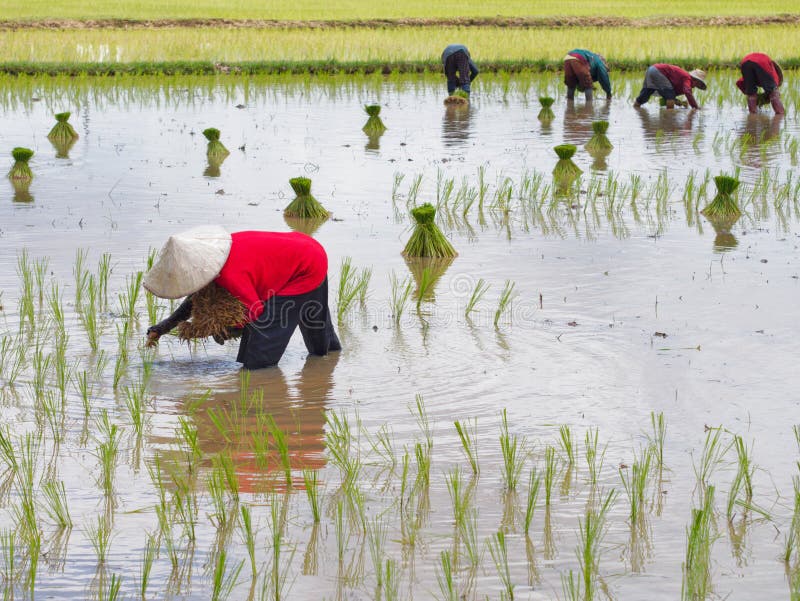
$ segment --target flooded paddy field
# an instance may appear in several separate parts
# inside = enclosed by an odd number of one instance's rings
[[[616,74],[614,100],[566,106],[557,75],[479,78],[469,109],[444,108],[444,82],[432,77],[260,78],[3,79],[0,84],[4,146],[32,148],[30,187],[0,183],[0,357],[1,573],[7,595],[49,598],[252,599],[602,599],[752,598],[793,598],[800,593],[798,471],[796,344],[800,282],[797,88],[795,73],[787,74],[787,117],[748,116],[731,72],[713,75],[698,112],[631,107],[641,77]],[[278,367],[242,375],[235,360],[236,343],[184,345],[166,336],[155,350],[143,348],[145,328],[171,308],[139,290],[137,274],[171,233],[208,222],[236,230],[305,228],[325,246],[330,258],[331,301],[344,351],[311,359],[296,336]],[[425,201],[437,205],[437,222],[460,254],[450,262],[406,261],[400,254],[412,230],[408,208]],[[334,216],[323,224],[286,223],[282,212],[293,196],[288,180],[301,174],[312,179],[312,192]],[[740,220],[714,227],[700,212],[715,195],[713,175],[737,174]],[[554,185],[555,145],[573,143],[582,176],[569,186]],[[346,257],[368,285],[347,307],[337,301],[341,266]],[[54,148],[45,136],[63,110],[81,137],[69,148]],[[595,120],[608,120],[613,151],[592,156],[585,149]],[[231,154],[220,164],[208,164],[203,129],[216,127]],[[361,131],[368,103],[380,103],[386,134],[371,139]],[[553,121],[537,120],[543,95],[555,97]],[[481,280],[489,287],[466,315]]]

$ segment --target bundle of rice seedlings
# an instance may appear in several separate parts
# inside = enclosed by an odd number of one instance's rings
[[[380,118],[381,109],[380,105],[366,105],[364,108],[369,117],[368,120],[362,129],[369,137],[379,136],[385,132],[387,128],[386,127]]]
[[[11,180],[14,190],[13,202],[18,203],[28,203],[33,202],[34,199],[32,195],[29,191],[30,185],[30,181]]]
[[[207,148],[207,157],[211,160],[216,160],[220,162],[230,154],[223,144],[219,141],[220,135],[220,130],[213,128],[208,128],[203,131],[203,134],[209,142]]]
[[[540,97],[539,101],[542,107],[538,115],[538,120],[547,122],[551,121],[556,117],[551,107],[554,103],[554,99],[550,97]]]
[[[435,223],[436,210],[429,202],[411,209],[411,214],[416,223],[412,234],[402,253],[409,257],[456,257],[457,253],[451,244]]]
[[[64,143],[71,142],[77,139],[78,135],[68,120],[71,114],[70,112],[61,112],[63,113],[54,114],[57,122],[47,136],[52,142]]]
[[[674,101],[675,106],[679,106],[685,108],[689,106],[687,101],[676,98]],[[659,97],[659,103],[661,107],[667,107],[667,99],[663,97]]]
[[[596,121],[592,123],[593,135],[585,146],[586,150],[590,152],[609,150],[613,149],[613,145],[606,135],[609,125],[608,121]]]
[[[416,285],[412,296],[415,301],[420,302],[433,302],[435,299],[435,289],[438,282],[446,272],[454,260],[454,257],[414,257],[406,255],[404,258],[411,274]]]
[[[447,97],[444,101],[444,105],[467,105],[469,102],[469,94],[458,88],[453,94]]]
[[[285,208],[284,215],[288,217],[292,217],[308,219],[327,219],[330,213],[310,194],[311,182],[310,178],[300,177],[290,179],[290,184],[296,195],[295,199]]]
[[[212,282],[191,296],[192,302],[192,309],[190,319],[179,324],[177,330],[177,334],[180,339],[185,341],[211,337],[217,337],[225,339],[241,335],[241,327],[247,320],[247,311],[245,305],[230,294],[227,290]]]
[[[570,144],[565,144],[554,147],[554,150],[560,159],[555,166],[553,172],[554,179],[562,180],[572,180],[578,177],[583,172],[571,159],[577,150],[577,146]]]
[[[12,150],[12,157],[14,158],[15,162],[8,175],[9,178],[16,181],[31,181],[33,177],[33,174],[28,164],[28,162],[34,153],[32,150],[21,147],[17,147]]]
[[[765,92],[760,92],[762,93],[757,94],[757,106],[762,106],[769,105],[771,101],[769,94]]]
[[[718,175],[714,179],[717,189],[717,193],[712,201],[700,212],[712,222],[716,221],[723,222],[732,219],[735,221],[742,214],[733,196],[733,194],[739,186],[739,182],[735,177],[724,175]]]

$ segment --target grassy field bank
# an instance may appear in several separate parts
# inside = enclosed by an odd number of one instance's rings
[[[244,69],[254,71],[276,71],[291,65],[326,71],[356,69],[416,71],[440,68],[438,58],[442,48],[456,39],[469,45],[473,55],[485,70],[522,68],[541,69],[558,65],[566,51],[578,45],[602,53],[618,68],[638,68],[657,61],[676,62],[687,66],[736,65],[742,56],[756,47],[788,65],[800,56],[796,46],[797,26],[773,25],[759,28],[740,27],[662,28],[579,28],[548,30],[536,29],[507,29],[491,27],[439,29],[429,28],[306,31],[302,30],[191,28],[116,30],[29,30],[0,32],[2,62],[6,71],[52,69],[55,64],[67,71],[97,70],[101,72],[135,66],[162,65],[164,69],[185,72],[214,70],[214,64],[251,63]]]
[[[1,0],[0,17],[4,19],[86,19],[109,18],[146,19],[213,18],[263,19],[361,19],[378,18],[494,16],[534,16],[577,15],[596,16],[623,15],[629,17],[664,15],[707,16],[736,15],[768,15],[800,12],[800,0],[767,0],[760,2],[737,0],[726,2],[719,0],[656,0],[648,2],[637,0],[586,0],[569,4],[558,0],[543,0],[533,3],[528,0],[502,0],[498,2],[485,2],[481,0],[444,0],[434,3],[421,0],[404,0],[400,2],[366,2],[362,0],[299,0],[291,3],[274,0],[175,0],[167,3],[154,0],[91,0],[83,3],[70,0]]]

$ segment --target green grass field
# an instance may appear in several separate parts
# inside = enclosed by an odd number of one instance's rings
[[[566,51],[576,46],[587,47],[603,54],[612,62],[644,64],[666,60],[695,64],[735,64],[746,53],[757,47],[780,61],[797,58],[797,27],[779,25],[762,27],[643,28],[506,29],[491,27],[468,28],[340,29],[313,31],[302,30],[212,29],[176,28],[153,30],[28,30],[0,33],[0,45],[3,49],[1,62],[50,63],[103,63],[195,61],[228,62],[250,61],[287,62],[337,61],[378,64],[402,61],[435,63],[445,45],[454,41],[466,42],[478,63],[502,60],[515,61],[543,61],[559,64]]]
[[[222,18],[253,19],[334,19],[341,20],[374,18],[433,17],[552,16],[570,15],[635,17],[672,15],[679,16],[768,15],[783,13],[800,13],[800,0],[767,0],[760,2],[741,0],[726,1],[716,0],[653,0],[586,0],[570,3],[557,0],[503,0],[499,2],[485,2],[481,0],[441,0],[435,3],[419,0],[404,0],[400,2],[375,2],[371,0],[299,0],[292,2],[273,0],[178,0],[167,2],[152,0],[90,0],[82,3],[71,0],[1,0],[0,5],[0,20],[125,18],[134,19]]]

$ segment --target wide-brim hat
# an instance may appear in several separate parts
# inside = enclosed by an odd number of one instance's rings
[[[171,236],[161,250],[153,266],[144,277],[143,286],[157,297],[169,299],[181,298],[198,291],[216,278],[227,260],[232,244],[231,235],[221,226],[200,226]]]
[[[696,82],[696,86],[702,90],[707,90],[706,77],[706,72],[700,69],[695,69],[689,72],[689,74]]]

